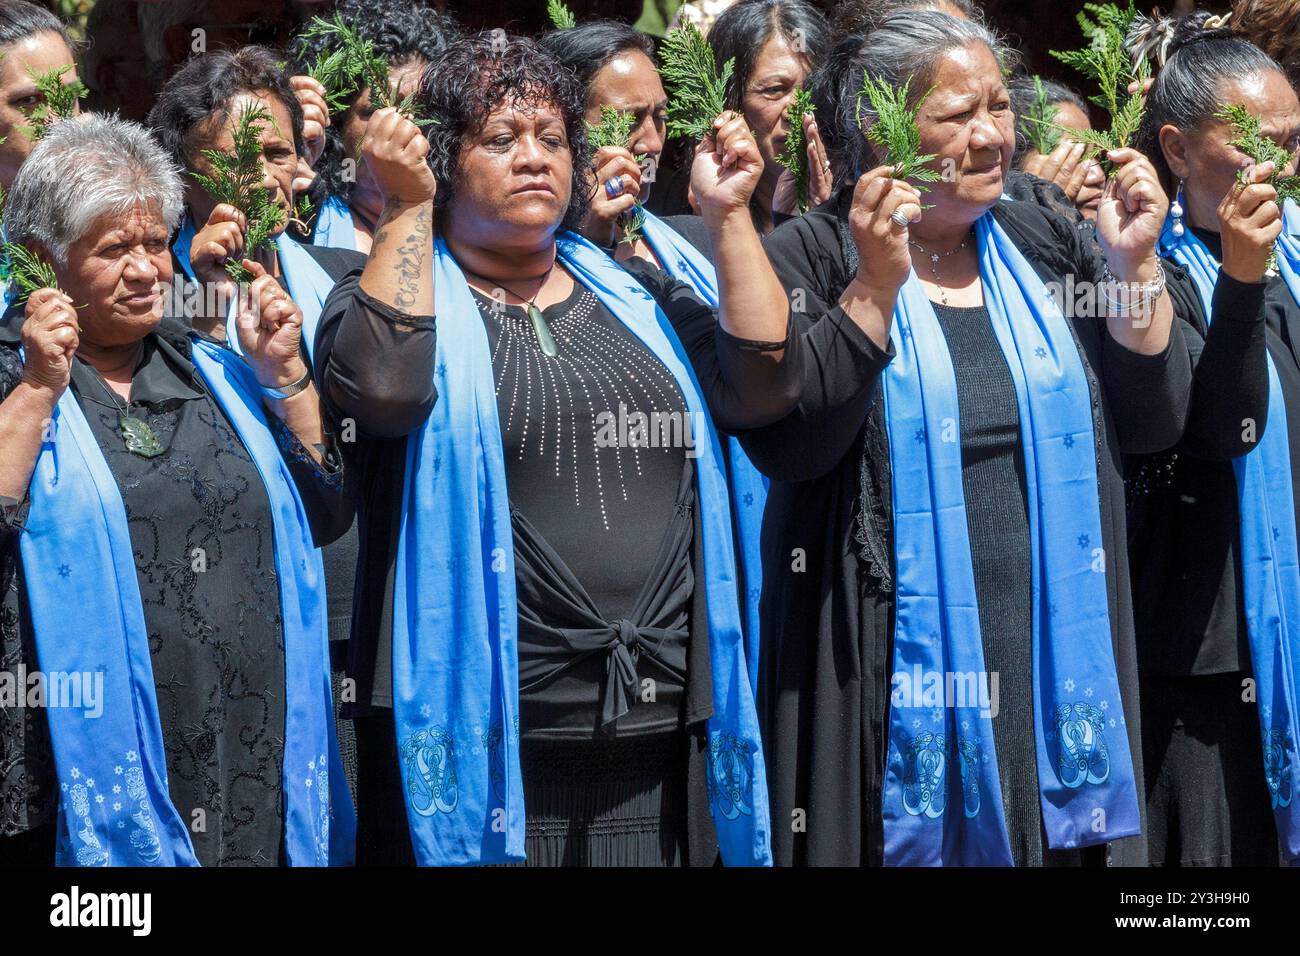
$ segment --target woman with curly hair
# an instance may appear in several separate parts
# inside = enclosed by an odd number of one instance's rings
[[[375,225],[382,210],[382,199],[364,163],[360,162],[360,147],[375,109],[368,84],[363,85],[330,111],[323,97],[311,93],[324,91],[305,75],[291,79],[306,109],[314,109],[323,130],[318,153],[311,157],[316,176],[306,194],[312,209],[301,236],[306,242],[368,253]],[[417,89],[423,69],[437,59],[460,31],[452,18],[429,7],[398,0],[339,3],[337,11],[351,28],[388,64],[388,81],[397,98],[403,97]],[[299,36],[292,49],[298,69],[334,53],[340,41],[336,35],[309,33]]]
[[[358,716],[360,861],[644,865],[770,862],[765,780],[735,589],[735,558],[718,428],[751,428],[783,416],[797,400],[800,343],[789,335],[789,304],[763,254],[747,207],[763,163],[743,118],[723,113],[696,154],[692,181],[711,235],[719,281],[719,310],[640,259],[619,265],[573,231],[585,217],[593,167],[583,122],[587,96],[573,75],[534,42],[494,31],[456,41],[423,82],[416,101],[435,121],[424,134],[392,108],[375,112],[362,153],[386,201],[368,263],[341,281],[326,306],[318,343],[326,400],[336,417],[356,422],[363,548],[351,663],[366,716]]]

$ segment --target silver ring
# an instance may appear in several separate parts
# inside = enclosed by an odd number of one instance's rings
[[[910,224],[910,218],[901,213],[901,209],[896,209],[890,216],[891,220],[897,225],[904,228],[908,227]]]
[[[612,200],[622,195],[625,189],[624,181],[622,175],[616,175],[606,182],[604,186],[608,198]]]

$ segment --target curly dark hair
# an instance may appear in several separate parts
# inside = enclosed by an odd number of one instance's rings
[[[438,59],[461,33],[460,27],[453,17],[409,0],[340,0],[335,9],[363,40],[369,41],[376,53],[386,59],[390,67],[401,67],[415,61],[423,61],[426,65]],[[343,116],[355,103],[361,94],[360,90],[348,98],[346,107],[330,113],[331,126],[326,129],[324,151],[314,167],[328,194],[348,200],[355,186],[355,177],[344,174],[345,150],[340,129]],[[330,39],[310,38],[300,35],[291,43],[292,63],[296,72],[305,73],[307,67],[335,50],[337,44]]]
[[[231,103],[240,94],[263,92],[280,101],[291,118],[293,143],[298,156],[303,155],[303,112],[277,54],[267,47],[247,46],[234,51],[213,51],[191,59],[164,85],[147,119],[147,124],[175,162],[185,168],[190,167],[194,147],[192,137],[196,129],[212,118],[223,124],[229,120]]]
[[[434,122],[425,132],[430,147],[428,161],[439,185],[434,203],[441,209],[454,199],[460,174],[461,150],[466,136],[477,132],[494,110],[509,102],[525,108],[555,106],[563,118],[573,166],[571,197],[560,229],[575,230],[586,214],[595,175],[585,125],[586,91],[574,73],[534,41],[495,30],[469,35],[452,43],[442,58],[424,71],[417,101]]]

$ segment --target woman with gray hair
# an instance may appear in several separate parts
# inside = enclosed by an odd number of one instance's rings
[[[342,780],[333,730],[320,551],[352,521],[341,470],[322,429],[319,401],[300,353],[302,312],[256,262],[244,261],[256,277],[241,300],[237,325],[245,360],[163,317],[165,290],[173,277],[168,239],[183,210],[180,174],[143,126],[91,113],[56,126],[37,145],[14,183],[6,209],[8,237],[51,266],[58,285],[39,289],[10,309],[0,333],[0,644],[5,660],[44,676],[51,695],[74,685],[73,699],[46,699],[44,722],[4,722],[0,745],[27,785],[0,789],[0,819],[47,829],[27,845],[53,842],[58,862],[70,865],[320,865],[349,859],[352,807]]]
[[[913,11],[889,17],[861,41],[856,56],[838,58],[836,117],[851,176],[834,201],[776,230],[764,243],[816,356],[796,410],[784,420],[741,436],[755,464],[772,478],[764,529],[763,642],[758,694],[771,782],[774,855],[785,864],[1043,865],[1143,860],[1136,667],[1128,590],[1120,452],[1163,448],[1180,438],[1191,369],[1154,247],[1168,204],[1149,161],[1130,148],[1108,154],[1115,169],[1098,210],[1098,248],[1063,219],[1037,204],[1001,201],[1016,140],[1005,78],[1008,53],[986,27],[939,12]],[[926,193],[899,179],[863,133],[878,117],[856,99],[865,75],[896,90],[909,83],[922,153],[936,176]],[[1076,307],[1063,289],[1090,289]]]

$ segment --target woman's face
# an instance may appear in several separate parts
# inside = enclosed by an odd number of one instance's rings
[[[84,340],[103,348],[132,344],[159,325],[164,297],[172,278],[172,262],[169,244],[169,232],[156,204],[134,206],[125,216],[117,215],[96,218],[82,238],[69,246],[66,268],[56,268],[60,285],[77,307]]]
[[[790,131],[788,110],[796,89],[803,85],[812,68],[806,54],[795,49],[787,38],[779,32],[774,32],[757,57],[742,98],[742,111],[757,139],[757,144],[765,164],[764,177],[774,182],[784,169],[775,160],[783,150]]]
[[[630,149],[634,156],[646,156],[645,163],[654,169],[665,145],[667,98],[659,73],[649,58],[641,51],[627,51],[613,58],[596,72],[589,85],[586,121],[594,126],[601,122],[601,107],[609,107],[632,114],[636,121],[631,138]],[[639,197],[641,203],[648,199],[653,180],[643,176]]]
[[[1088,164],[1084,183],[1075,199],[1075,205],[1085,218],[1095,219],[1105,183],[1105,174],[1099,162],[1093,161]],[[1074,103],[1066,101],[1053,104],[1057,111],[1055,122],[1066,129],[1081,130],[1091,130],[1092,126],[1088,114]]]
[[[922,154],[933,154],[937,157],[930,165],[941,175],[941,181],[928,184],[930,191],[924,194],[924,202],[934,207],[924,211],[922,223],[961,225],[971,224],[1000,199],[1015,146],[1014,117],[997,59],[986,45],[977,43],[947,51],[939,60],[931,81],[933,88],[920,107],[917,118]]]
[[[1212,116],[1196,128],[1184,132],[1169,124],[1160,130],[1160,142],[1171,172],[1183,182],[1183,204],[1192,225],[1214,231],[1218,230],[1217,208],[1234,184],[1237,172],[1250,163],[1249,158],[1228,142],[1236,137],[1230,126]],[[1300,144],[1300,102],[1283,74],[1271,70],[1254,76],[1224,80],[1219,84],[1218,97],[1220,102],[1230,105],[1242,105],[1261,120],[1261,132],[1291,153],[1291,161],[1283,172],[1290,175],[1296,167],[1296,152]]]
[[[58,33],[42,31],[0,50],[0,135],[5,139],[0,145],[0,185],[9,188],[34,144],[20,129],[29,123],[28,115],[43,102],[31,73],[41,74],[64,67],[70,68],[62,77],[63,84],[68,85],[78,80],[74,60],[67,45]]]
[[[447,210],[450,228],[462,239],[485,248],[534,250],[550,243],[566,212],[571,196],[573,164],[563,117],[557,105],[509,102],[492,111],[479,130],[467,133],[462,143],[455,192]]]
[[[355,177],[355,184],[350,203],[375,219],[383,205],[383,198],[361,157],[361,148],[370,118],[376,110],[371,99],[370,88],[366,87],[338,121],[345,159],[352,161],[350,167]],[[390,66],[389,79],[391,85],[395,85],[399,99],[415,92],[426,64],[425,60],[417,58],[401,64]]]
[[[293,215],[294,198],[292,183],[299,162],[294,142],[292,121],[287,107],[277,97],[263,91],[237,94],[229,103],[229,115],[225,117],[215,115],[194,128],[188,144],[191,169],[208,176],[213,175],[213,168],[201,150],[209,149],[228,153],[234,150],[232,127],[246,109],[264,108],[272,117],[274,123],[259,121],[261,153],[260,158],[263,172],[262,187],[268,190],[272,202],[284,212],[283,221],[272,235],[278,235]],[[192,179],[187,186],[187,200],[196,225],[202,227],[218,203]]]

